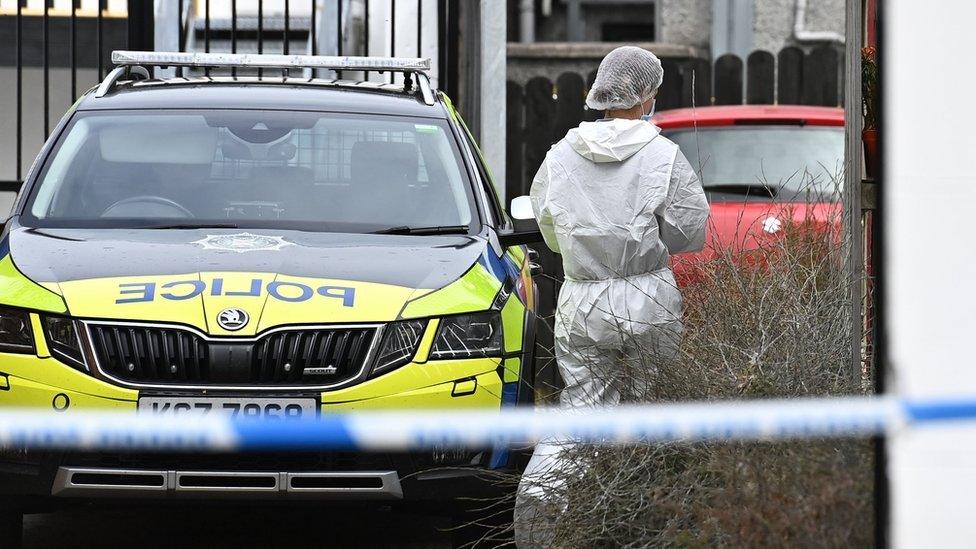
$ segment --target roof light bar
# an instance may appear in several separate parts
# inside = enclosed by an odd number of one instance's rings
[[[139,65],[145,66],[216,67],[251,67],[289,69],[307,68],[337,70],[356,70],[406,72],[422,72],[430,70],[430,58],[360,57],[260,54],[198,53],[129,51],[112,51],[112,62],[116,65],[124,66]]]

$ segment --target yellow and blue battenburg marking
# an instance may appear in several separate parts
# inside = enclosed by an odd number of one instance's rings
[[[503,284],[503,291],[507,286],[509,292],[519,285],[522,269],[510,254],[505,253],[497,257],[489,247],[479,259],[479,263]],[[522,350],[522,330],[524,330],[526,300],[524,291],[515,292],[522,306],[516,306],[514,300],[503,307],[503,323],[506,335],[506,350]],[[501,399],[502,408],[514,406],[519,403],[519,382],[521,375],[521,358],[512,357],[506,359],[503,369],[503,381]],[[510,453],[506,446],[497,446],[493,449],[490,467],[496,469],[504,467],[509,463]],[[512,332],[519,329],[518,335]]]

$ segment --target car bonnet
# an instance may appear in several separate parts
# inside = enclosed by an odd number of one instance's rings
[[[431,236],[379,235],[258,230],[223,230],[34,229],[14,226],[0,247],[10,252],[1,261],[12,262],[17,273],[63,298],[68,313],[77,317],[187,324],[214,335],[252,335],[276,326],[295,324],[367,323],[488,308],[502,284],[492,265],[502,261],[482,237],[459,235]],[[244,310],[250,320],[245,326],[227,330],[216,321],[228,309]],[[10,303],[5,304],[31,307],[30,303]]]

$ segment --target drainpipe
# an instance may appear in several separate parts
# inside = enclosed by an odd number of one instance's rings
[[[813,31],[805,29],[805,21],[807,4],[807,0],[796,0],[795,7],[795,19],[793,31],[793,38],[798,42],[834,42],[840,44],[845,44],[845,37],[841,34],[830,31]]]
[[[520,32],[519,41],[522,43],[535,43],[535,0],[520,0]]]

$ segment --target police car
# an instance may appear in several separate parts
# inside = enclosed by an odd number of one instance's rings
[[[494,408],[531,403],[536,296],[526,242],[539,238],[536,231],[518,232],[500,205],[478,147],[448,97],[430,88],[424,59],[113,52],[116,68],[69,110],[37,158],[0,238],[0,406],[52,409],[68,414],[98,408],[166,415],[220,412],[279,421],[356,410]],[[479,471],[513,466],[506,449],[472,452],[440,448],[424,454],[374,455],[348,453],[256,454],[38,454],[7,449],[0,453],[0,490],[12,515],[33,508],[14,505],[120,497],[209,497],[359,499],[440,498],[472,494]],[[269,69],[383,71],[401,75],[402,84],[278,76]],[[264,78],[226,76],[153,78],[152,67],[265,69]]]

